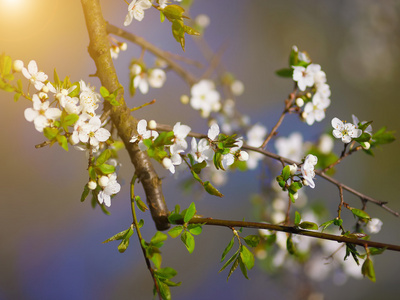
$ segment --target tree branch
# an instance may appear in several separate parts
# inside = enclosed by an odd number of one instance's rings
[[[143,185],[146,195],[147,200],[153,219],[158,230],[165,230],[169,228],[167,217],[169,213],[162,193],[161,182],[154,169],[147,154],[139,149],[137,144],[130,142],[131,137],[136,131],[138,121],[130,115],[130,110],[126,105],[123,96],[124,92],[122,87],[118,80],[117,76],[110,54],[110,47],[106,27],[106,23],[103,17],[99,0],[81,0],[86,22],[87,29],[89,34],[90,42],[88,50],[90,55],[94,61],[97,69],[96,74],[99,78],[102,85],[112,92],[120,88],[116,99],[121,105],[111,107],[109,103],[105,103],[105,111],[110,110],[110,115],[113,123],[117,129],[118,134],[124,143],[132,162],[135,167],[135,172]]]
[[[192,224],[200,224],[217,226],[221,226],[230,228],[235,227],[241,227],[250,228],[265,229],[273,231],[281,231],[289,233],[328,240],[336,241],[342,243],[348,243],[363,246],[379,248],[385,248],[388,250],[396,251],[400,251],[400,246],[366,240],[350,238],[345,236],[340,236],[314,231],[310,231],[288,226],[268,224],[264,223],[256,222],[236,221],[226,220],[207,218],[198,218],[194,217],[187,223]],[[183,221],[176,223],[183,224]]]

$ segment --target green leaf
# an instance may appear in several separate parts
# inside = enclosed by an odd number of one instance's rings
[[[295,216],[294,223],[297,227],[298,226],[301,220],[301,216],[299,212],[297,211],[295,211]]]
[[[165,7],[162,12],[168,20],[172,22],[172,21],[177,20],[182,20],[182,16],[185,11],[181,6],[177,5],[169,5]]]
[[[220,272],[224,270],[229,264],[239,256],[240,256],[239,249],[235,252],[235,253],[230,259],[225,262],[225,263],[219,271]],[[221,262],[223,261],[222,259]]]
[[[154,271],[160,279],[170,279],[176,276],[177,275],[177,271],[174,269],[170,267],[166,267]]]
[[[68,151],[68,143],[67,138],[63,135],[57,135],[57,137],[56,137],[59,144],[65,151]]]
[[[363,275],[368,277],[372,282],[375,282],[376,280],[375,273],[372,260],[368,257],[367,258],[364,262],[361,270]]]
[[[241,271],[245,278],[249,280],[247,273],[247,270],[244,263],[243,262],[243,261],[240,257],[239,262],[239,263]]]
[[[240,259],[239,257],[241,256],[237,256],[237,259],[234,261],[230,270],[227,277],[227,281],[228,281],[231,275],[236,269],[239,264]]]
[[[193,236],[190,232],[186,231],[184,231],[181,235],[181,239],[182,241],[185,245],[189,253],[192,253],[194,251],[195,245],[195,241]]]
[[[260,240],[260,236],[256,235],[249,235],[245,237],[244,240],[248,246],[249,245],[251,247],[255,247],[259,244]]]
[[[112,153],[110,149],[107,149],[103,151],[99,156],[96,161],[96,166],[99,166],[103,164],[111,157]]]
[[[300,222],[299,227],[301,227],[302,229],[313,230],[318,230],[318,225],[315,223],[307,221],[305,221],[301,223]]]
[[[146,212],[144,211],[148,210],[148,208],[145,203],[141,200],[140,196],[136,196],[135,198],[135,202],[136,202],[138,208],[143,212]]]
[[[202,225],[198,224],[189,224],[187,227],[188,231],[194,235],[197,235],[201,234],[202,230]]]
[[[23,94],[19,93],[15,93],[17,94],[14,94],[14,102],[17,102],[21,96]]]
[[[232,248],[234,244],[234,237],[233,237],[227,246],[224,250],[221,258],[221,262],[224,261],[225,258],[227,254]],[[222,270],[218,271],[221,272],[221,271]]]
[[[97,179],[97,175],[94,168],[91,165],[88,169],[89,176],[91,180],[96,181]]]
[[[54,69],[54,73],[53,78],[54,79],[55,87],[61,87],[61,82],[59,77],[56,71],[56,69]]]
[[[288,78],[292,78],[293,74],[293,69],[291,68],[285,68],[275,71],[275,74],[278,76]]]
[[[383,253],[386,249],[387,248],[381,248],[369,247],[368,250],[369,248],[370,255],[378,255]]]
[[[241,245],[240,250],[240,256],[247,269],[251,270],[253,268],[254,264],[254,257],[253,253],[246,247],[247,246]]]
[[[82,202],[86,199],[90,192],[90,188],[89,190],[88,185],[87,183],[84,187],[84,191],[82,192],[81,199],[80,201]]]
[[[133,233],[133,232],[132,228],[130,228],[128,229],[118,233],[117,234],[102,242],[103,243],[107,243],[113,241],[120,240],[124,238],[129,235],[130,237]],[[128,232],[132,231],[131,233]]]
[[[365,211],[358,209],[350,207],[349,209],[350,209],[354,216],[358,217],[362,219],[368,219],[369,221],[370,217]]]
[[[387,132],[386,127],[382,127],[379,131],[374,134],[373,133],[372,140],[374,140],[374,142],[370,144],[372,145],[376,145],[390,143],[394,141],[395,140],[394,133],[396,132],[392,131],[388,131]]]
[[[150,242],[153,245],[158,245],[165,241],[166,239],[167,241],[168,236],[165,234],[159,231],[157,231],[155,235],[152,238]]]
[[[178,237],[181,233],[183,229],[183,226],[176,226],[172,228],[168,231],[168,233],[172,238],[174,238]]]
[[[343,221],[343,220],[339,218],[340,219],[336,218],[333,220],[334,225],[341,227],[340,226],[342,225]]]
[[[80,117],[76,114],[70,114],[66,116],[65,116],[62,121],[62,125],[65,131],[68,132],[68,126],[73,126],[79,118]]]
[[[326,222],[325,222],[318,227],[323,227],[322,230],[322,232],[329,226],[334,223],[336,219],[332,219],[334,220],[330,220]]]
[[[205,181],[207,182],[204,182],[204,188],[209,194],[220,197],[221,197],[225,196],[217,190],[219,189],[216,189],[209,181]]]
[[[180,44],[182,48],[184,52],[185,50],[185,39],[184,35],[185,31],[183,21],[174,19],[172,22],[172,33],[177,42],[180,43]],[[170,4],[169,6],[171,6]]]
[[[286,244],[288,253],[292,255],[296,255],[297,253],[296,247],[295,246],[292,240],[292,236],[290,234],[288,238],[287,237],[287,242]]]
[[[115,172],[115,167],[111,165],[105,164],[103,164],[97,167],[104,175],[106,175],[111,174]]]
[[[184,216],[184,222],[186,223],[190,221],[193,217],[195,215],[196,211],[195,203],[193,202],[192,202],[189,207],[186,211],[185,215]]]
[[[283,178],[284,181],[287,181],[290,177],[291,173],[290,175],[290,166],[288,165],[284,167],[282,171],[282,174],[281,174]]]
[[[59,132],[60,131],[56,128],[45,127],[43,131],[44,135],[47,139],[52,140],[56,138]]]
[[[118,250],[120,253],[124,253],[128,247],[129,245],[129,240],[133,233],[133,229],[131,228],[130,227],[127,233],[126,233],[121,242],[118,246]]]
[[[158,282],[159,288],[161,296],[163,300],[171,300],[171,295],[170,290],[168,285],[163,282],[159,281]]]
[[[100,88],[100,93],[103,98],[104,98],[110,95],[110,94],[106,87],[102,86]]]
[[[153,253],[151,257],[150,258],[150,259],[154,264],[156,268],[160,268],[161,266],[162,261],[162,257],[161,254],[156,252],[157,253]]]
[[[199,36],[200,34],[200,33],[191,27],[186,25],[184,25],[184,29],[185,33],[189,34],[190,35],[194,35]]]
[[[160,19],[161,23],[163,23],[165,19],[165,16],[161,10],[160,13]]]

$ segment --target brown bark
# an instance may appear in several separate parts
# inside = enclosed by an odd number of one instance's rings
[[[103,17],[99,0],[81,0],[87,28],[89,34],[90,42],[88,49],[89,53],[96,65],[97,70],[95,75],[100,79],[102,85],[112,92],[120,88],[117,99],[121,105],[112,107],[105,102],[105,110],[111,109],[110,115],[113,125],[117,128],[118,134],[124,143],[135,169],[135,171],[144,188],[147,200],[153,219],[158,230],[165,230],[169,228],[168,217],[169,212],[166,205],[162,191],[161,182],[156,173],[152,165],[148,156],[145,152],[140,151],[136,143],[130,143],[131,136],[136,133],[137,121],[130,113],[129,109],[126,105],[123,95],[123,89],[118,79],[110,54],[110,46],[106,29],[106,23]]]

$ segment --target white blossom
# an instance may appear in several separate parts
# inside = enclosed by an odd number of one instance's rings
[[[24,65],[23,61],[19,60],[15,60],[13,63],[13,70],[16,72],[21,72],[24,66]]]
[[[103,188],[103,190],[99,192],[98,196],[98,200],[100,204],[104,204],[108,207],[110,207],[111,203],[111,196],[118,193],[120,191],[121,187],[119,183],[117,181],[117,176],[115,173],[111,173],[113,174],[108,175],[109,180],[107,185]]]
[[[311,154],[309,154],[305,159],[305,160],[302,166],[301,165],[301,170],[305,183],[312,188],[316,187],[315,186],[313,179],[315,176],[314,166],[316,165],[318,160],[317,157]]]
[[[156,139],[158,136],[158,132],[153,130],[147,130],[147,121],[143,119],[138,122],[137,127],[137,135],[133,135],[133,136],[130,141],[131,142],[133,143],[138,141],[138,145],[140,149],[140,150],[144,151],[148,148],[143,144],[143,140],[151,138]]]
[[[356,128],[356,126],[351,123],[344,123],[339,119],[335,117],[335,118],[332,119],[331,123],[334,129],[333,132],[333,136],[337,138],[341,138],[342,142],[345,143],[349,143],[351,142],[352,138],[357,138],[362,135],[362,130]]]
[[[90,87],[90,85],[85,83],[82,79],[79,83],[80,85],[80,94],[79,96],[82,113],[86,113],[91,115],[95,115],[95,111],[98,107],[98,104],[96,104],[100,101],[101,95],[99,94],[94,92],[95,87]]]
[[[313,97],[311,102],[309,102],[305,105],[304,110],[303,116],[305,119],[308,125],[312,125],[315,121],[319,122],[323,120],[325,117],[325,110],[330,104],[330,100],[331,99],[322,97],[322,95],[318,93],[316,93]]]
[[[304,152],[303,147],[303,138],[300,132],[293,132],[290,136],[286,138],[284,137],[280,137],[276,139],[275,143],[275,147],[277,151],[277,154],[283,157],[293,160],[297,162],[300,161],[303,156]]]
[[[204,138],[199,141],[199,143],[197,143],[196,139],[193,137],[191,141],[191,153],[194,159],[199,163],[205,161],[207,162],[212,160],[214,152],[210,146],[210,144],[208,140]]]
[[[27,108],[24,112],[25,119],[30,122],[34,122],[35,128],[38,131],[42,133],[44,128],[50,126],[56,120],[60,118],[62,113],[60,109],[56,108],[51,108],[49,101],[42,102],[39,98],[37,94],[32,95],[33,108]]]
[[[134,17],[137,21],[141,21],[144,17],[144,10],[149,9],[152,5],[151,1],[149,0],[134,0],[129,4],[128,9],[128,13],[126,17],[124,22],[124,26],[126,26],[130,25]]]
[[[201,111],[201,116],[207,118],[212,111],[218,111],[220,107],[220,95],[215,89],[214,83],[210,80],[203,79],[197,83],[192,86],[191,91],[191,96],[190,103],[193,109]]]
[[[308,67],[307,68],[300,66],[292,66],[293,70],[293,80],[297,82],[297,85],[300,90],[304,92],[307,87],[312,87],[314,84],[314,75]]]
[[[81,132],[79,135],[80,142],[81,141],[85,143],[89,141],[90,145],[95,147],[99,145],[100,142],[104,142],[108,140],[108,139],[111,135],[109,131],[106,129],[101,127],[101,121],[99,117],[95,116],[90,119],[88,123],[83,124],[81,128]]]
[[[366,226],[366,230],[371,234],[375,234],[379,232],[380,231],[383,224],[383,223],[380,219],[376,218],[373,218],[369,220]]]
[[[358,118],[353,114],[352,115],[352,120],[354,124],[356,127],[356,128],[360,127],[358,125],[360,122]],[[371,137],[372,135],[372,128],[371,124],[369,125],[368,125],[366,129],[365,128],[364,132],[370,135]],[[368,122],[366,121],[362,121],[361,124],[362,125]]]
[[[133,64],[131,67],[131,73],[133,77],[133,85],[135,89],[139,89],[142,94],[147,94],[149,89],[149,84],[148,80],[147,73],[143,71],[143,68],[138,64]]]
[[[164,84],[166,80],[166,75],[164,71],[164,70],[156,68],[157,69],[153,69],[149,70],[148,75],[148,81],[149,85],[153,88],[161,88]]]
[[[265,137],[267,133],[267,129],[265,126],[258,124],[254,124],[248,131],[246,135],[247,137],[247,142],[246,140],[247,145],[254,147],[259,147],[263,144]],[[252,151],[250,153],[249,151],[249,156],[247,162],[247,167],[252,170],[256,168],[258,164],[259,161],[263,159],[264,155],[260,153]]]
[[[174,154],[182,152],[187,149],[188,146],[186,140],[185,140],[188,134],[191,130],[190,126],[185,125],[181,125],[181,123],[177,122],[173,128],[174,136],[175,136],[173,140],[174,144],[170,146],[170,150],[171,154]]]
[[[37,90],[41,90],[44,86],[44,82],[48,79],[48,76],[43,72],[39,72],[36,62],[37,61],[31,60],[28,65],[28,68],[23,67],[22,69],[22,73],[34,86]]]

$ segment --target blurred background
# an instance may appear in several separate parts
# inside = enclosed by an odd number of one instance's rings
[[[0,91],[2,107],[0,111],[1,168],[0,177],[0,299],[151,299],[152,283],[136,240],[131,239],[131,245],[123,255],[117,252],[117,243],[101,244],[105,239],[127,228],[131,222],[128,187],[133,171],[127,155],[121,153],[122,166],[119,175],[123,190],[113,199],[109,217],[97,209],[93,210],[88,202],[80,203],[80,196],[87,179],[85,154],[71,148],[68,153],[58,147],[35,149],[44,139],[24,117],[23,111],[32,104],[22,98],[14,104],[12,94]],[[355,114],[362,120],[373,120],[374,130],[384,126],[398,132],[400,128],[398,89],[400,81],[400,3],[393,0],[322,1],[312,0],[297,1],[293,0],[269,1],[195,0],[190,12],[192,17],[202,14],[209,15],[211,22],[204,35],[212,50],[217,51],[223,45],[228,46],[222,58],[223,66],[245,84],[245,93],[238,98],[237,108],[250,117],[251,123],[259,122],[271,130],[283,108],[283,101],[291,91],[293,84],[291,80],[279,78],[273,72],[287,66],[289,50],[294,45],[309,53],[313,61],[321,65],[332,91],[331,103],[325,120],[310,127],[293,116],[287,118],[279,132],[286,136],[294,130],[302,131],[306,139],[311,140],[330,127],[330,121],[334,116],[351,121],[351,114]],[[55,0],[13,1],[0,0],[0,51],[27,63],[34,58],[41,70],[52,76],[55,67],[60,77],[69,76],[72,81],[84,80],[100,88],[98,78],[88,76],[95,73],[95,67],[87,52],[88,38],[80,2]],[[288,275],[269,275],[256,266],[249,273],[250,280],[245,280],[238,270],[226,283],[226,272],[219,274],[221,253],[232,237],[228,229],[206,227],[197,239],[194,254],[189,254],[179,239],[169,239],[163,249],[163,266],[172,266],[179,272],[175,281],[182,281],[182,287],[172,289],[173,299],[294,299],[303,283],[300,278]],[[207,217],[252,220],[251,194],[258,192],[260,169],[245,173],[231,173],[229,182],[220,189],[225,197],[220,199],[211,196],[186,194],[180,190],[180,181],[158,167],[163,180],[166,201],[171,210],[177,202],[186,208],[195,199],[198,210]],[[389,201],[389,206],[399,212],[398,173],[400,166],[398,141],[376,150],[375,158],[358,152],[339,166],[335,177],[361,192],[383,201]],[[344,285],[336,286],[330,277],[312,285],[318,299],[379,299],[398,299],[400,288],[398,283],[399,253],[388,251],[375,259],[376,284],[366,279],[348,279]],[[130,98],[126,88],[127,104],[133,107],[157,98],[156,104],[136,112],[135,116],[173,125],[178,121],[191,126],[194,131],[205,132],[208,126],[198,113],[180,103],[180,95],[190,93],[190,87],[170,71],[164,88]],[[185,53],[171,35],[170,22],[160,23],[158,14],[154,9],[146,11],[143,22],[133,21],[127,30],[145,38],[162,49],[205,63],[192,37],[187,37]],[[371,203],[367,208],[371,216],[380,218],[384,223],[381,233],[372,239],[382,242],[400,244],[399,219]],[[128,50],[121,53],[115,63],[121,82],[128,87],[130,59],[140,56],[141,48],[128,43]],[[106,20],[122,28],[127,6],[123,1],[101,1]],[[333,217],[338,203],[337,189],[317,188],[321,179],[317,179],[317,187],[310,195],[326,202]],[[145,238],[149,240],[155,229],[147,215],[141,214],[147,225],[143,230]],[[360,200],[345,193],[345,202],[360,208]],[[144,59],[151,66],[154,62],[154,57],[146,52]]]

